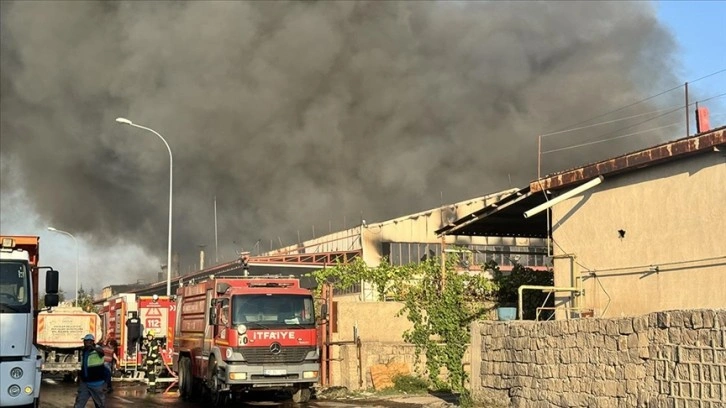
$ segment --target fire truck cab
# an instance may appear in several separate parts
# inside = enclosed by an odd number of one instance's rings
[[[174,370],[178,373],[180,395],[185,399],[194,399],[207,389],[215,405],[221,406],[231,397],[242,398],[244,393],[253,390],[281,390],[290,391],[296,403],[310,400],[312,388],[318,381],[320,367],[313,294],[310,290],[301,287],[298,279],[277,277],[245,277],[214,278],[180,287],[177,293],[177,319],[173,358]]]

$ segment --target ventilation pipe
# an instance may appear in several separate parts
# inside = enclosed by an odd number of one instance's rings
[[[200,256],[199,265],[199,270],[204,270],[205,266],[205,253],[203,247],[201,250],[200,248],[200,253],[199,258]]]
[[[579,194],[600,184],[604,179],[603,175],[598,177],[580,186],[575,188],[544,203],[523,213],[525,218],[529,218],[563,201]]]

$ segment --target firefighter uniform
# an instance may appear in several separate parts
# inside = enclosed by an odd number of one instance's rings
[[[160,343],[154,336],[153,332],[149,330],[147,337],[144,341],[144,345],[147,352],[145,360],[145,368],[148,381],[148,392],[156,392],[156,383],[157,369],[161,364]]]

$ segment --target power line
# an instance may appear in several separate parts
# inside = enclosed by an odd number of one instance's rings
[[[565,130],[551,133],[541,135],[542,138],[549,136],[561,134],[578,130],[581,130],[594,127],[626,120],[638,117],[662,112],[667,111],[673,109],[679,109],[683,106],[679,105],[671,107],[639,114],[612,120],[597,123],[585,126]]]
[[[663,112],[670,110],[673,111],[683,108],[683,104],[671,107],[648,112],[642,113],[621,118],[597,123],[585,126],[563,130],[557,132],[549,133],[541,135],[542,138],[549,136],[556,135],[589,128],[600,126],[605,124],[609,124],[651,114]],[[688,104],[689,108],[697,103],[701,103],[721,97],[726,96],[726,93],[725,93],[708,98],[698,101],[693,102]]]
[[[631,125],[598,136],[598,140],[592,142],[588,142],[576,145],[540,152],[543,154],[552,153],[590,145],[622,138],[650,131],[674,126],[676,124],[667,125],[663,127],[649,129],[647,130],[628,134],[612,138],[600,139],[602,138],[624,130],[632,128],[640,125],[683,109],[683,105],[675,108],[667,110],[664,113]],[[689,103],[689,107],[694,105],[697,103],[701,103],[718,98],[726,96],[726,93],[722,93],[702,100]]]
[[[653,131],[667,128],[675,126],[680,124],[680,122],[674,122],[674,123],[667,125],[635,132],[623,135],[618,136],[611,138],[598,140],[565,147],[542,152],[541,154],[553,153],[591,145],[597,144],[605,142],[619,139],[636,135]]]
[[[580,125],[591,121],[597,119],[601,118],[620,111],[655,98],[685,86],[683,85],[679,85],[672,88],[666,90],[659,93],[624,106],[620,108],[613,110],[579,122],[573,124],[566,127],[555,132],[554,133],[560,132],[572,127]],[[694,83],[710,77],[721,73],[726,72],[726,68],[724,68],[688,82],[689,83]]]
[[[632,125],[626,126],[617,130],[600,135],[598,138],[606,137],[615,133],[635,127],[648,122],[675,112],[685,108],[683,107],[679,107],[674,109],[673,109],[664,113],[642,121]],[[717,95],[700,101],[696,101],[689,103],[687,108],[696,104],[696,103],[700,103],[717,98],[724,96],[726,93],[722,93],[724,94]]]

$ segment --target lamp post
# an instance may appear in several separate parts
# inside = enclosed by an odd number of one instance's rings
[[[172,152],[169,145],[162,135],[150,128],[136,124],[125,118],[120,117],[116,118],[116,122],[128,125],[148,131],[158,136],[167,148],[169,155],[169,209],[168,232],[167,268],[167,296],[171,296],[171,269],[172,247],[172,198],[173,176],[173,161]]]
[[[79,278],[79,249],[77,240],[75,236],[68,232],[56,229],[52,227],[48,227],[47,230],[53,232],[59,233],[70,237],[74,240],[76,251],[76,263],[75,286],[75,295],[74,306],[78,305]]]

